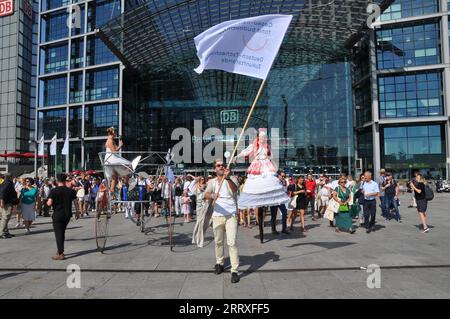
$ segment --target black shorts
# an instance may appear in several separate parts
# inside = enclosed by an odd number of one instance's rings
[[[296,209],[299,209],[306,210],[308,205],[307,199],[305,198],[306,199],[298,200],[297,201]]]
[[[416,200],[417,208],[418,212],[420,212],[425,213],[427,210],[427,205],[428,201],[425,199],[418,199],[420,200]]]

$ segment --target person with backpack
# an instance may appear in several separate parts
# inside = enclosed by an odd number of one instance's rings
[[[427,187],[427,183],[425,179],[421,174],[417,174],[415,179],[416,183],[412,181],[410,182],[410,186],[414,193],[417,205],[417,208],[419,215],[420,220],[423,226],[422,234],[429,232],[429,228],[427,225],[427,217],[426,213],[427,209],[427,203],[428,203],[426,191]],[[430,194],[428,197],[431,198]]]
[[[398,197],[399,187],[397,182],[393,178],[391,173],[387,172],[385,175],[386,177],[385,181],[382,186],[382,190],[385,194],[385,200],[384,198],[386,215],[385,214],[386,221],[390,221],[390,209],[393,205],[395,213],[394,217],[397,222],[401,223],[401,218],[399,213],[398,204]]]

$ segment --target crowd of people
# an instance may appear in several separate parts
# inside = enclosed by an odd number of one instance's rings
[[[272,232],[278,234],[276,227],[276,215],[280,209],[282,216],[282,233],[287,234],[294,229],[297,217],[300,231],[306,233],[308,230],[305,217],[309,215],[313,221],[323,218],[332,199],[339,204],[339,209],[335,212],[330,224],[337,232],[344,231],[354,233],[356,226],[365,227],[368,233],[376,230],[375,225],[376,198],[379,198],[378,206],[384,219],[402,222],[399,210],[399,198],[400,186],[391,173],[381,170],[380,176],[374,182],[369,171],[355,178],[350,175],[341,174],[336,179],[323,174],[294,177],[282,171],[278,171],[278,177],[290,199],[287,205],[238,209],[239,225],[250,229],[256,226],[264,226],[265,215],[270,211]],[[183,217],[185,223],[190,223],[196,214],[197,209],[204,206],[204,194],[208,182],[213,176],[195,176],[188,174],[176,177],[175,182],[169,184],[165,176],[137,177],[135,182],[136,196],[135,200],[148,203],[123,203],[115,206],[116,212],[124,212],[124,218],[136,217],[138,227],[141,214],[146,214],[156,218],[162,216],[162,208],[171,207],[175,217]],[[37,216],[50,217],[51,207],[46,203],[52,190],[58,185],[55,178],[20,178],[8,177],[12,184],[17,198],[16,203],[11,208],[11,214],[16,216],[15,229],[24,229],[26,234],[31,233],[31,226]],[[100,177],[82,174],[78,176],[68,176],[68,185],[76,191],[76,201],[81,217],[87,217],[96,212],[96,197],[102,184],[106,185],[107,181]],[[415,192],[410,206],[417,207],[424,232],[429,232],[426,221],[427,202],[424,198],[426,182],[422,175],[416,173],[414,178],[407,186]],[[114,189],[118,199],[124,201],[131,200],[129,192],[130,180],[127,176],[119,179]],[[238,197],[246,182],[246,177],[237,175]],[[1,234],[8,236],[8,232]]]
[[[315,177],[311,174],[295,177],[277,169],[272,160],[265,129],[259,129],[254,141],[235,158],[253,156],[252,161],[245,176],[234,175],[221,159],[214,161],[215,176],[194,176],[189,174],[181,176],[150,176],[146,174],[130,174],[131,162],[120,156],[121,142],[117,145],[114,140],[116,135],[115,129],[110,127],[106,144],[105,173],[106,179],[90,175],[68,176],[62,174],[55,179],[29,178],[22,179],[0,174],[0,237],[6,239],[13,237],[8,226],[11,215],[16,214],[16,229],[25,228],[25,234],[32,233],[31,226],[37,216],[51,216],[57,245],[57,253],[51,258],[63,261],[65,230],[76,209],[75,218],[88,217],[90,213],[100,214],[109,204],[109,199],[118,200],[112,206],[112,210],[124,212],[124,219],[132,218],[140,227],[142,215],[183,217],[185,225],[195,219],[192,243],[203,248],[204,235],[209,227],[213,228],[216,262],[213,273],[220,274],[224,269],[224,241],[226,235],[231,265],[231,280],[234,284],[240,280],[238,275],[239,257],[236,243],[238,226],[249,229],[258,224],[260,242],[264,244],[264,230],[266,215],[270,211],[270,224],[273,235],[279,235],[277,228],[277,213],[281,213],[282,233],[287,236],[295,230],[298,216],[299,231],[304,235],[310,230],[307,224],[309,214],[312,221],[324,218],[337,233],[344,232],[354,234],[359,225],[367,234],[376,231],[376,213],[378,204],[383,218],[401,223],[399,196],[400,186],[391,173],[382,169],[379,176],[374,179],[370,171],[355,177],[343,174],[333,178],[324,174]],[[408,186],[414,196],[412,205],[417,206],[423,234],[429,232],[427,221],[427,203],[434,195],[423,176],[417,171]]]
[[[266,214],[270,212],[270,223],[272,234],[277,235],[277,213],[281,212],[282,233],[288,235],[295,230],[294,226],[298,223],[298,230],[304,234],[308,232],[308,215],[312,222],[326,217],[336,232],[346,232],[354,234],[359,225],[368,233],[376,231],[376,211],[378,206],[382,218],[402,223],[399,207],[399,198],[400,186],[391,173],[383,170],[374,182],[370,171],[355,177],[342,174],[335,179],[323,174],[315,177],[311,174],[297,177],[289,176],[283,171],[278,171],[277,177],[289,199],[289,203],[265,207],[241,208],[236,204],[236,224],[248,229],[258,226],[260,231],[260,238],[263,243]],[[81,174],[80,176],[67,176],[61,183],[52,178],[16,178],[6,175],[0,175],[0,237],[6,239],[15,236],[10,233],[8,223],[12,215],[16,215],[15,230],[25,229],[25,234],[32,234],[32,224],[38,216],[48,217],[57,215],[50,199],[59,186],[64,185],[73,192],[73,203],[70,209],[76,211],[76,218],[87,217],[96,212],[97,195],[100,191],[108,189],[107,181],[100,177]],[[194,176],[189,174],[177,177],[173,183],[168,182],[166,176],[137,177],[134,182],[135,196],[134,200],[145,202],[136,204],[126,203],[115,205],[115,210],[124,212],[124,218],[135,217],[139,226],[141,213],[161,217],[163,208],[171,208],[175,217],[183,217],[185,224],[195,219],[197,223],[193,236],[193,243],[202,248],[204,234],[209,226],[213,226],[214,231],[217,236],[219,226],[211,225],[210,219],[215,220],[224,215],[232,204],[216,202],[211,216],[207,216],[208,205],[206,199],[210,199],[217,190],[212,191],[210,184],[217,179],[212,176]],[[428,233],[427,216],[426,180],[417,171],[407,187],[413,192],[413,205],[417,208],[424,233]],[[117,198],[125,201],[130,200],[129,186],[133,183],[128,176],[118,179],[114,190]],[[60,229],[65,229],[69,220],[66,212],[65,219],[54,227],[59,252],[54,259],[58,260],[63,253],[63,241]],[[238,199],[246,182],[246,176],[233,175],[236,188],[235,194]],[[223,254],[218,253],[218,265],[222,263]],[[235,235],[228,240],[228,245],[233,244]],[[227,187],[222,187],[226,192],[234,193]],[[225,233],[226,222],[221,224]],[[220,273],[220,266],[216,266],[216,272]],[[228,229],[227,237],[234,232]],[[226,195],[228,199],[234,197]]]

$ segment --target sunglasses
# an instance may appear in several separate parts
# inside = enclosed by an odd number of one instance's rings
[[[217,164],[216,167],[224,167],[224,164]]]
[[[339,184],[346,184],[346,182],[344,180],[343,182],[339,182]]]

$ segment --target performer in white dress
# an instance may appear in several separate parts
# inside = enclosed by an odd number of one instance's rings
[[[248,156],[255,156],[247,171],[248,176],[238,200],[238,205],[239,209],[245,209],[279,205],[287,203],[289,199],[284,189],[276,175],[277,169],[271,158],[271,153],[267,141],[267,134],[265,129],[259,129],[257,136],[253,143],[240,153],[237,158]]]
[[[112,194],[115,194],[115,189],[119,176],[127,176],[130,172],[131,162],[128,160],[118,155],[117,152],[120,151],[123,146],[123,142],[120,140],[118,145],[115,144],[114,139],[116,135],[115,129],[112,127],[107,130],[108,136],[107,140],[105,144],[106,152],[104,160],[104,166],[105,176],[110,183],[110,190]]]

